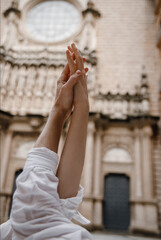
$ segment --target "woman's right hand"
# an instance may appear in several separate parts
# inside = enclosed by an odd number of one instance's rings
[[[69,77],[69,73],[70,73],[68,64],[67,64],[64,69],[59,78],[57,82],[57,86],[56,97],[53,111],[58,110],[59,114],[60,112],[65,121],[65,119],[67,119],[70,114],[72,110],[74,98],[74,86],[77,85],[77,84],[81,78],[81,74],[80,71],[76,71],[75,73],[70,76]]]
[[[78,106],[84,107],[89,110],[88,92],[87,85],[87,77],[86,72],[89,70],[86,68],[84,68],[84,62],[83,58],[80,53],[78,49],[73,42],[72,45],[67,48],[70,49],[66,51],[66,54],[70,71],[70,75],[74,74],[75,72],[79,70],[81,73],[78,83],[74,86],[74,106],[75,108]]]

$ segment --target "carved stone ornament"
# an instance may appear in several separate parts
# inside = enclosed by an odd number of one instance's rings
[[[81,49],[92,52],[96,50],[96,38],[97,40],[96,33],[96,18],[100,17],[101,16],[99,12],[94,8],[94,5],[92,1],[88,1],[87,5],[87,9],[85,9],[82,13],[84,17],[84,23],[83,30],[81,36],[80,45]]]
[[[18,5],[17,1],[12,1],[11,5],[3,14],[3,15],[5,18],[6,24],[5,22],[4,32],[2,36],[2,45],[3,45],[8,49],[12,47],[13,45],[17,44],[21,37],[23,36],[20,36],[19,25],[20,20],[21,16],[21,12],[20,11],[17,7],[18,7]]]
[[[38,128],[43,124],[43,120],[40,118],[34,118],[34,117],[30,119],[30,125],[34,128]]]

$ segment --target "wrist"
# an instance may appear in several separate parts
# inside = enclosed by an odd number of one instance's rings
[[[55,105],[54,105],[50,113],[50,117],[53,118],[54,118],[60,121],[60,122],[64,122],[66,118],[66,112],[64,111],[59,107]]]
[[[85,113],[89,113],[89,102],[87,101],[83,101],[79,102],[75,102],[74,106],[74,110],[76,110],[80,111],[84,113],[87,112]]]

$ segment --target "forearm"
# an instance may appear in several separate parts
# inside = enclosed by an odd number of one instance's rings
[[[54,107],[49,115],[47,122],[42,132],[36,142],[34,147],[44,147],[48,148],[53,151],[56,152],[58,151],[58,146],[62,130],[65,118],[63,112],[61,112],[58,108]]]
[[[57,173],[58,179],[59,177],[59,182],[58,191],[61,198],[73,197],[77,194],[81,176],[83,168],[85,155],[86,138],[87,134],[88,114],[88,107],[86,104],[83,106],[76,106],[73,113],[65,144],[63,150],[60,161],[59,167]]]

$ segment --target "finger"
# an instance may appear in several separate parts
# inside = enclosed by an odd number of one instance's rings
[[[85,69],[85,73],[87,73],[89,69],[86,67]]]
[[[75,60],[75,55],[72,48],[69,46],[68,47],[68,48],[72,54],[73,59]],[[85,56],[84,58],[83,56],[83,62],[87,61],[86,60]]]
[[[66,52],[66,54],[67,60],[69,65],[70,75],[74,74],[76,70],[76,66],[74,62],[73,58],[70,53],[68,49]]]
[[[72,50],[71,46],[68,46],[69,52],[70,50],[73,54],[73,48]]]
[[[81,71],[84,70],[84,66],[83,59],[79,51],[73,42],[72,45],[71,44],[74,53],[75,55],[76,60],[78,69]]]
[[[75,55],[76,54],[72,53],[72,57],[74,61],[76,58],[75,59]],[[83,62],[87,61],[86,60],[85,56],[84,58],[83,56]]]
[[[58,82],[64,82],[65,81],[66,82],[68,78],[69,71],[69,67],[68,63],[67,63],[64,68],[61,74],[59,80],[58,78]]]
[[[73,52],[72,55],[73,60],[75,60],[75,54]]]
[[[69,79],[64,86],[67,87],[71,88],[74,87],[74,86],[79,80],[81,76],[82,75],[80,70],[78,70],[72,75],[71,75]]]
[[[68,50],[73,54],[71,55],[74,55],[73,48],[72,50],[71,46],[68,46]],[[84,63],[86,60],[86,58],[84,56],[83,59]],[[74,59],[75,59],[75,58],[74,57]]]

